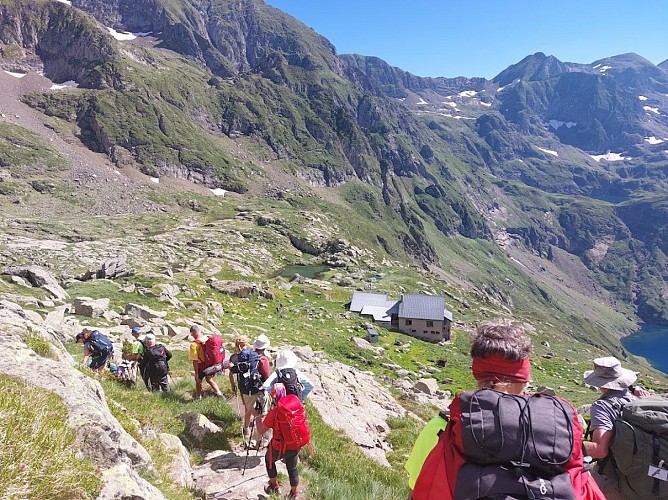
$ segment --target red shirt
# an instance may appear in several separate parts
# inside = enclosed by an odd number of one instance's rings
[[[271,371],[269,361],[267,357],[261,355],[260,360],[258,366],[258,371],[262,377],[263,381],[267,380],[271,376]]]

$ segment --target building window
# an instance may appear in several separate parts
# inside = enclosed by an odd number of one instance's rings
[[[433,327],[434,325],[432,320],[427,320],[426,323],[426,327]]]
[[[412,325],[412,321],[413,320],[409,319],[404,320],[407,322],[405,324],[408,326]]]
[[[415,334],[418,332],[415,330],[411,330],[411,333]]]
[[[429,334],[428,333],[428,331],[424,330],[423,333],[425,335]]]

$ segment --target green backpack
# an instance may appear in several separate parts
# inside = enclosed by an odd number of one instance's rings
[[[668,499],[668,399],[652,397],[635,400],[624,405],[615,423],[614,431],[615,435],[610,447],[610,459],[602,466],[602,473],[609,476],[616,476],[619,481],[619,488],[624,497],[638,499],[655,498]]]

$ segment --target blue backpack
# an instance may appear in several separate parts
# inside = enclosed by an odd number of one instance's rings
[[[113,351],[113,347],[112,343],[109,338],[104,335],[99,331],[95,330],[90,335],[87,340],[87,342],[94,351],[104,355],[107,354],[111,354]]]
[[[238,354],[237,363],[233,370],[237,375],[238,384],[240,392],[247,395],[251,394],[255,394],[261,390],[263,381],[258,369],[261,356],[252,349],[244,349]]]

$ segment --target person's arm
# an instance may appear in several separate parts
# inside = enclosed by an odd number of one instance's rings
[[[313,389],[314,387],[312,382],[307,376],[300,372],[297,372],[298,376],[298,382],[303,386],[301,396],[302,401],[306,399],[306,398]]]
[[[91,354],[91,350],[87,347],[84,344],[83,355],[82,364],[85,368],[86,367],[88,366],[87,361]]]
[[[261,414],[258,414],[255,418],[255,423],[257,431],[257,435],[261,436],[267,431],[272,428],[274,424],[275,414],[275,410],[270,410],[267,414],[263,419]]]
[[[593,432],[591,441],[585,441],[583,444],[585,455],[589,455],[593,458],[603,458],[608,456],[610,444],[614,435],[613,431],[597,428]]]
[[[165,349],[166,361],[168,362],[172,357],[172,353],[166,347]]]
[[[277,373],[273,372],[264,382],[262,388],[263,391],[271,391],[272,388],[275,383],[277,377]]]
[[[645,389],[639,386],[634,385],[629,387],[629,389],[633,395],[639,398],[644,398],[650,396],[650,392]]]
[[[258,371],[262,377],[263,380],[267,380],[270,376],[271,375],[271,371],[268,359],[264,356],[262,356],[258,365]]]

